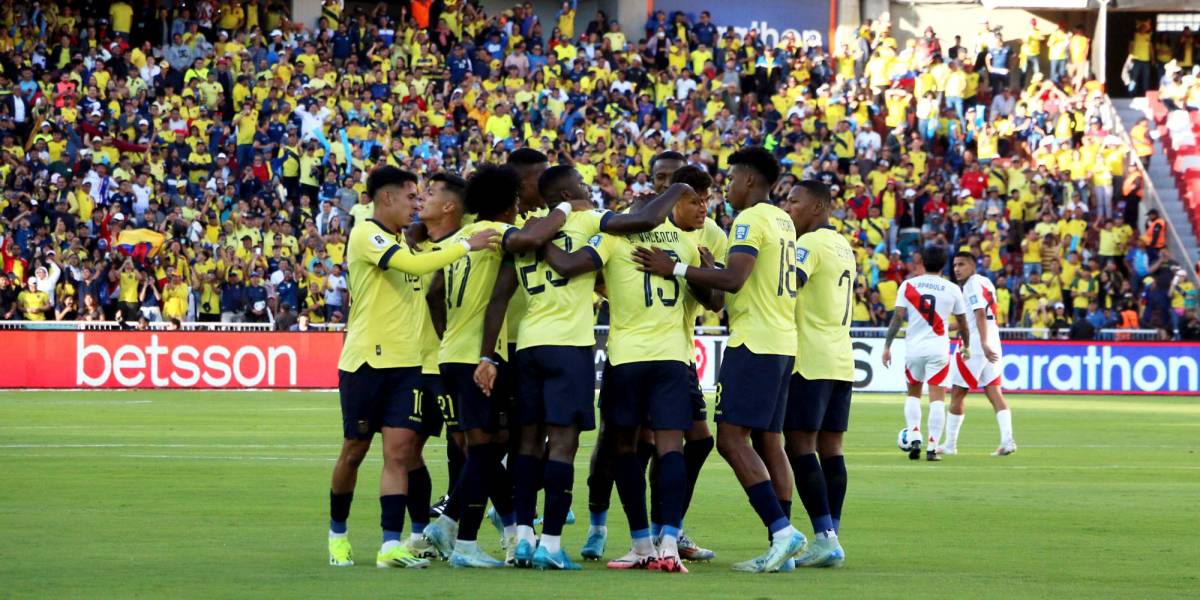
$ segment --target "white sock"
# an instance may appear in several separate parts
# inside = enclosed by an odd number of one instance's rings
[[[543,534],[540,539],[540,546],[546,548],[547,552],[552,554],[558,552],[560,549],[561,536]]]
[[[607,535],[607,526],[589,526],[588,535],[593,535],[598,534],[603,535]]]
[[[390,540],[383,543],[381,547],[381,552],[387,552],[401,544],[400,540]]]
[[[329,538],[344,538],[348,536],[348,531],[341,533],[337,533],[331,530],[329,532]]]
[[[634,538],[632,546],[634,551],[638,554],[643,555],[649,555],[655,552],[654,546],[650,537],[644,537],[640,538]]]
[[[1006,409],[995,412],[999,427],[1001,444],[1010,443],[1013,438],[1011,410]]]
[[[664,535],[659,545],[659,555],[678,556],[677,539],[674,535]]]
[[[965,418],[965,414],[961,415],[950,413],[947,417],[946,441],[944,446],[956,449],[960,429]]]
[[[781,541],[785,541],[791,538],[791,536],[795,534],[795,529],[790,525],[785,528],[778,531],[772,534],[772,541],[775,542]]]
[[[921,416],[920,397],[908,396],[905,401],[904,412],[906,423],[906,427],[911,431],[919,431],[919,427],[921,420]]]
[[[816,537],[819,539],[829,539],[836,540],[838,536],[835,530],[830,529],[825,531],[816,533]]]
[[[504,532],[503,534],[506,539],[514,537],[517,535],[517,525],[505,525],[504,528]]]
[[[536,536],[532,527],[524,525],[516,525],[516,534],[519,541],[525,541],[529,542],[531,546],[536,546]]]
[[[927,429],[929,436],[929,441],[928,448],[935,449],[942,435],[945,426],[946,414],[944,401],[931,402],[929,408]]]
[[[462,540],[456,540],[454,545],[455,551],[469,552],[476,550],[478,546],[477,540],[466,541]]]

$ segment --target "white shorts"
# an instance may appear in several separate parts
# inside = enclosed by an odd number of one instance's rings
[[[993,363],[988,361],[981,350],[978,355],[972,355],[969,360],[964,361],[961,354],[956,353],[954,363],[953,385],[969,389],[980,389],[994,385],[1002,385],[1001,368],[1001,361]]]
[[[905,369],[906,379],[910,385],[925,383],[932,385],[945,385],[950,369],[949,355],[933,356],[906,356]]]

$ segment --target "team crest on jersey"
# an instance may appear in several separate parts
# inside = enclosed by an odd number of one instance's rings
[[[371,237],[372,242],[379,248],[385,248],[389,246],[389,244],[385,237],[379,234],[376,234]]]
[[[972,305],[978,303],[978,296],[974,295],[973,295],[969,297],[968,303]]]
[[[601,242],[601,236],[598,234],[591,237],[588,242],[590,246],[596,247],[600,246]]]
[[[735,226],[735,241],[743,241],[747,239],[749,231],[749,226],[745,224]]]
[[[801,247],[797,247],[796,252],[796,259],[797,263],[801,264],[805,263],[809,253],[808,249]]]

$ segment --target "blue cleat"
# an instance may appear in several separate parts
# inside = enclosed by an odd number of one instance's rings
[[[798,556],[795,560],[797,567],[822,568],[834,568],[841,567],[845,560],[845,553],[836,537],[826,537],[822,535],[818,535],[803,553]]]
[[[796,531],[786,540],[772,542],[771,546],[765,555],[763,555],[762,567],[764,572],[777,572],[789,558],[793,558],[798,553],[805,547],[807,541],[804,535],[800,532]]]
[[[790,558],[785,561],[778,571],[781,573],[793,572],[796,568],[796,559]]]
[[[580,552],[581,557],[586,560],[600,560],[603,556],[605,550],[607,537],[606,532],[598,532],[590,533]]]
[[[443,515],[431,523],[427,525],[423,532],[424,539],[435,549],[440,556],[444,559],[452,554],[454,549],[454,542],[458,531],[457,523],[451,520]]]
[[[478,544],[465,542],[456,545],[454,552],[450,556],[449,561],[451,567],[458,568],[502,568],[506,566],[503,561],[496,560],[479,548]]]
[[[505,535],[504,528],[504,524],[501,517],[493,506],[486,514],[487,518],[500,536],[502,541]]]
[[[535,554],[535,550],[532,544],[526,540],[520,540],[516,545],[513,555],[513,566],[520,568],[531,568],[533,565],[533,559]]]
[[[560,548],[557,552],[553,553],[548,552],[544,546],[539,546],[535,552],[532,560],[533,568],[540,570],[554,570],[575,571],[582,570],[582,567],[570,560],[565,551]]]

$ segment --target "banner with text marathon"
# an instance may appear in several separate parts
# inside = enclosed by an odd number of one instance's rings
[[[0,372],[0,389],[110,389],[139,388],[214,389],[336,389],[338,381],[337,364],[344,336],[339,333],[242,333],[91,331],[2,331],[0,339],[6,357]],[[1063,393],[1162,393],[1200,395],[1200,343],[1012,341],[1003,345],[1003,388],[1010,392]],[[884,368],[881,361],[883,339],[854,339],[856,391],[899,393],[905,391],[903,340],[896,340],[891,368]],[[714,390],[727,338],[723,336],[699,336],[695,342],[695,356],[699,379],[705,390]],[[606,359],[604,332],[598,332],[595,362],[597,383]]]
[[[693,23],[698,22],[700,12],[705,9],[711,14],[711,21],[722,35],[727,27],[732,27],[739,38],[752,29],[756,29],[767,47],[775,47],[781,38],[790,32],[799,42],[818,45],[829,49],[827,38],[837,25],[833,22],[836,0],[758,0],[748,3],[698,3],[693,0],[654,0],[651,7],[655,11],[662,10],[669,16],[678,10],[689,16]]]

